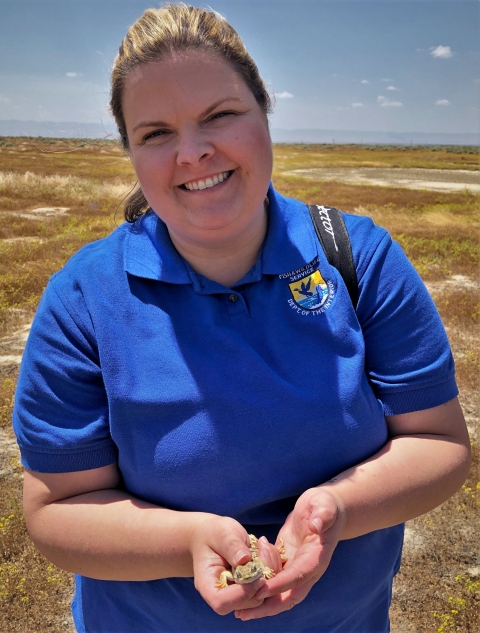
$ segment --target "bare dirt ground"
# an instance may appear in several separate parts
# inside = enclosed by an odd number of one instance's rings
[[[69,209],[68,207],[39,207],[28,211],[22,212],[14,212],[17,217],[36,220],[43,220],[45,217],[56,216],[66,213]]]
[[[448,192],[455,192],[467,189],[475,193],[480,193],[480,172],[464,170],[430,169],[411,168],[407,169],[366,167],[358,168],[321,168],[299,169],[283,172],[286,175],[294,175],[315,180],[344,182],[350,184],[365,184],[377,186],[396,187]]]
[[[19,365],[21,360],[24,347],[27,339],[31,324],[30,322],[7,336],[0,338],[0,365],[3,371],[1,373],[5,375],[6,373],[6,367]]]

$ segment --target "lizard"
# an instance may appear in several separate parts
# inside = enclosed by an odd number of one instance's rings
[[[240,584],[247,584],[253,582],[262,576],[269,579],[275,576],[275,571],[267,566],[258,555],[258,539],[253,535],[249,534],[250,545],[250,549],[252,556],[252,560],[243,565],[239,565],[231,568],[231,571],[226,570],[220,574],[220,577],[215,586],[222,589],[228,585],[228,581]],[[280,539],[281,544],[278,548],[282,563],[286,562],[287,558],[285,554],[284,542]]]

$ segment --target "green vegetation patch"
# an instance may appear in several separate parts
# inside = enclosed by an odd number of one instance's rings
[[[421,276],[425,279],[448,277],[455,273],[470,273],[472,269],[479,268],[479,248],[478,241],[470,237],[465,237],[460,238],[454,235],[450,235],[439,237],[419,237],[401,233],[394,236],[401,245]]]
[[[478,148],[474,146],[420,146],[366,145],[344,144],[340,145],[328,144],[275,144],[275,164],[276,170],[286,171],[303,168],[324,167],[387,167],[441,169],[465,169],[475,171],[479,170],[478,157]]]

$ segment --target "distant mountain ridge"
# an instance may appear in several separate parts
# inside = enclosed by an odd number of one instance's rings
[[[391,132],[343,130],[299,129],[291,130],[272,128],[271,135],[274,143],[315,143],[350,144],[427,145],[479,145],[479,134],[469,133],[453,133]],[[0,136],[20,136],[66,138],[97,138],[114,139],[119,137],[115,125],[110,122],[104,124],[94,123],[0,120]]]

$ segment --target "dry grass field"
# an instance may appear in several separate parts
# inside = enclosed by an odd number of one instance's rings
[[[455,193],[319,181],[291,175],[292,170],[327,167],[344,168],[379,167],[478,171],[478,155],[473,148],[382,147],[277,145],[274,181],[280,192],[314,203],[335,206],[351,213],[367,214],[391,232],[404,248],[430,289],[449,333],[455,357],[462,402],[472,437],[474,459],[470,477],[460,491],[441,507],[407,524],[404,560],[395,583],[392,610],[393,633],[444,632],[457,631],[472,633],[480,630],[480,569],[478,535],[478,520],[480,500],[479,447],[479,348],[478,344],[479,298],[479,196],[467,190]],[[108,235],[122,220],[121,200],[135,180],[129,163],[116,142],[50,139],[0,138],[0,373],[0,632],[25,633],[72,631],[69,609],[73,577],[49,564],[35,549],[27,537],[20,501],[22,471],[10,426],[10,416],[19,361],[34,311],[47,280],[81,245]]]

